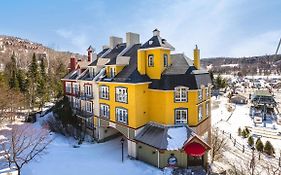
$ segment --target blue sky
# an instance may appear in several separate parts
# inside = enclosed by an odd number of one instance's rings
[[[168,40],[176,49],[176,52],[183,52],[188,56],[192,58],[192,51],[196,43],[201,50],[201,57],[230,56],[245,56],[269,54],[274,53],[281,35],[281,0],[228,0],[129,0],[39,0],[10,0],[6,1],[2,0],[0,3],[0,34],[17,36],[41,43],[55,49],[72,51],[85,54],[88,46],[91,45],[98,51],[102,50],[100,46],[108,44],[109,36],[119,36],[124,38],[127,31],[140,33],[142,43],[148,40],[152,35],[152,30],[158,28],[161,32],[161,36]]]

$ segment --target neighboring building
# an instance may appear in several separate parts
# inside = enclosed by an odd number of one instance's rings
[[[73,98],[73,88],[76,82],[80,82],[79,85],[83,87],[83,83],[88,83],[93,85],[93,118],[94,128],[93,133],[95,138],[101,142],[109,139],[120,133],[127,138],[128,151],[128,155],[132,157],[146,162],[160,168],[170,165],[183,167],[192,166],[202,166],[206,167],[208,151],[210,149],[211,135],[211,96],[210,92],[211,80],[208,72],[204,70],[200,69],[200,54],[197,45],[194,51],[194,62],[188,58],[183,54],[171,54],[174,49],[166,40],[160,37],[160,31],[154,29],[152,38],[143,44],[139,44],[139,35],[132,33],[126,33],[126,43],[123,43],[121,38],[113,37],[110,38],[110,47],[103,49],[81,75],[74,74],[81,69],[73,69],[64,79],[66,94]],[[87,74],[93,68],[93,78],[85,80],[82,76]]]

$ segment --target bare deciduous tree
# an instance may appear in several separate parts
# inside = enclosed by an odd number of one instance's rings
[[[227,148],[227,138],[223,135],[219,134],[218,130],[214,128],[212,129],[211,146],[212,144],[211,156],[211,161],[213,164],[213,161],[221,157],[219,156],[222,156],[222,152]]]
[[[51,143],[52,139],[50,138],[48,130],[44,129],[40,129],[36,128],[30,124],[24,124],[22,125],[14,125],[10,126],[9,125],[10,129],[0,130],[0,135],[5,136],[0,141],[0,150],[3,150],[3,156],[8,164],[10,168],[15,167],[18,172],[18,175],[20,175],[22,167],[28,163],[35,158],[42,155],[46,153],[46,147]]]

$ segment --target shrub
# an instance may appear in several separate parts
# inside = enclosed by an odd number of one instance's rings
[[[242,132],[240,126],[238,129],[238,136],[241,136],[242,133],[240,132]]]
[[[249,131],[246,129],[245,128],[242,132],[242,136],[245,138],[247,138],[249,135]]]
[[[271,156],[275,153],[274,148],[270,142],[268,141],[266,141],[264,148],[264,152],[267,154]]]
[[[248,139],[248,143],[250,147],[251,145],[251,148],[254,144],[254,140],[252,136],[251,135]]]
[[[256,145],[255,146],[257,151],[262,152],[263,152],[264,148],[264,145],[260,138],[258,138],[256,142]]]

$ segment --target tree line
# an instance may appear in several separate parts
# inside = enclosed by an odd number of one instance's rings
[[[15,107],[22,107],[25,109],[29,109],[33,110],[36,108],[43,108],[44,104],[54,98],[60,98],[63,94],[63,86],[60,79],[67,74],[67,69],[63,62],[58,59],[51,63],[46,68],[47,60],[44,58],[37,58],[35,52],[33,55],[31,61],[27,67],[20,67],[17,63],[17,58],[14,52],[11,57],[9,62],[5,66],[4,72],[0,72],[0,86],[1,90],[0,99],[0,111],[5,111],[6,107],[3,106],[12,107],[6,104],[10,102],[8,101],[13,101]],[[9,94],[12,94],[11,98],[9,98]]]

